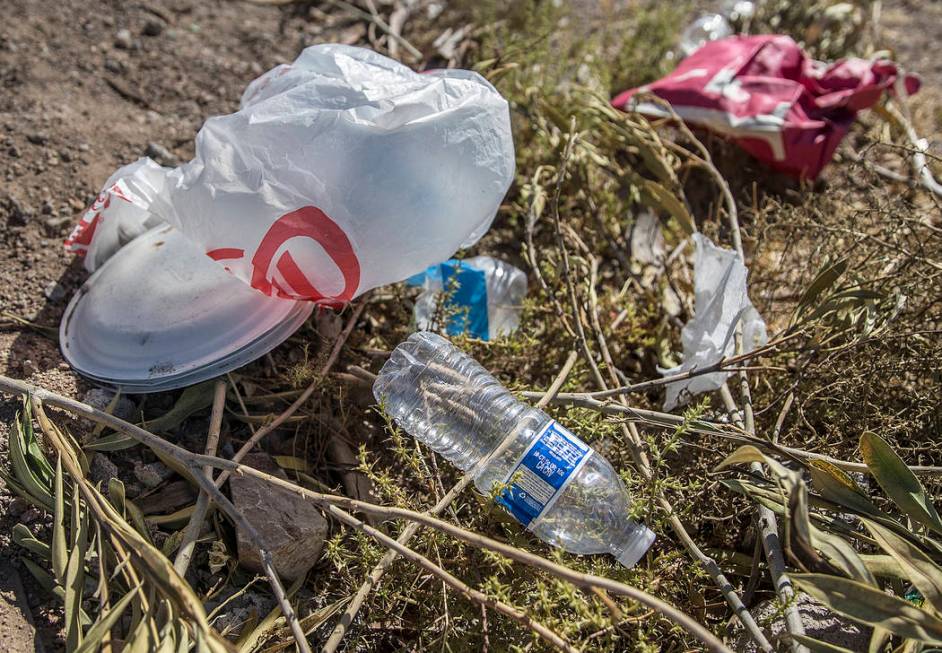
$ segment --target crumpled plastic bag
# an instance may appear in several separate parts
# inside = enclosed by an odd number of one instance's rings
[[[527,292],[527,278],[524,272],[512,264],[487,256],[478,256],[463,260],[452,259],[428,268],[424,273],[412,277],[407,281],[410,285],[423,287],[423,291],[416,300],[414,314],[418,330],[428,330],[442,326],[445,333],[451,336],[466,334],[477,339],[488,341],[510,334],[519,326],[522,304]],[[435,324],[440,312],[447,319],[444,325]]]
[[[658,370],[665,377],[703,368],[735,354],[735,336],[737,323],[742,319],[743,339],[743,352],[749,352],[768,343],[765,323],[749,299],[747,289],[747,270],[737,252],[715,246],[707,237],[698,233],[693,236],[696,247],[694,270],[695,316],[682,329],[683,363],[677,367]],[[723,371],[699,375],[683,380],[667,384],[664,410],[668,411],[687,403],[694,395],[719,389],[732,372]]]
[[[668,102],[681,119],[728,136],[751,155],[778,170],[794,176],[815,179],[826,165],[853,122],[857,112],[870,107],[900,79],[910,95],[919,89],[919,79],[912,75],[902,76],[895,64],[887,60],[874,61],[850,58],[827,64],[810,59],[790,37],[778,35],[731,36],[707,43],[683,60],[671,74],[651,84],[622,92],[611,101],[616,108],[661,117],[670,115],[661,105],[635,96],[640,93],[650,93]]]
[[[85,267],[92,272],[127,241],[161,222],[173,225],[238,278],[267,295],[332,304],[345,302],[369,289],[403,279],[451,256],[458,248],[472,245],[489,227],[515,172],[508,104],[485,78],[466,70],[442,70],[421,74],[370,50],[340,45],[320,45],[306,48],[292,64],[277,66],[248,85],[237,113],[209,118],[197,135],[195,159],[173,170],[145,158],[116,171],[65,243],[69,250],[85,255]]]

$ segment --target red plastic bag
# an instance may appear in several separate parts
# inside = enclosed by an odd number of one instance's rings
[[[810,59],[790,37],[776,35],[730,37],[708,43],[682,61],[670,75],[652,84],[622,92],[611,102],[616,108],[656,116],[666,116],[670,113],[656,103],[634,96],[645,91],[667,101],[683,120],[728,136],[753,156],[780,171],[799,177],[814,179],[831,159],[837,146],[848,131],[858,111],[871,107],[896,81],[900,73],[895,65],[887,60],[870,61],[851,57],[829,65]],[[908,94],[915,93],[919,87],[919,79],[908,74],[904,79]]]

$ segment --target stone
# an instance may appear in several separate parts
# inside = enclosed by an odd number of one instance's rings
[[[159,164],[165,166],[176,166],[180,164],[179,159],[165,147],[156,142],[150,142],[144,152],[144,155],[153,159]]]
[[[107,488],[110,480],[113,478],[119,478],[119,471],[117,465],[110,460],[104,453],[96,452],[89,465],[89,475],[92,481],[100,484],[101,487]]]
[[[235,474],[229,479],[232,501],[238,510],[258,532],[266,548],[271,552],[275,569],[279,575],[289,581],[296,579],[302,575],[318,560],[328,533],[328,521],[313,504],[289,490],[271,485],[254,477]],[[262,572],[259,551],[243,531],[239,530],[237,534],[238,559],[243,566],[255,572]],[[288,478],[270,456],[262,452],[246,456],[242,463],[283,480]]]
[[[44,288],[43,292],[49,301],[55,303],[61,301],[66,295],[66,289],[57,281],[52,281]]]
[[[159,36],[164,31],[164,25],[163,21],[156,19],[150,19],[145,22],[142,31],[142,35],[153,37]]]
[[[136,462],[134,469],[134,476],[141,484],[148,488],[152,489],[157,487],[170,478],[174,472],[159,462],[144,464]]]
[[[113,400],[115,393],[113,390],[102,388],[92,388],[84,394],[82,401],[100,410],[108,412],[108,408]],[[135,402],[125,396],[120,396],[114,408],[110,411],[112,415],[126,421],[133,421],[137,408]]]
[[[853,651],[867,651],[872,629],[859,624],[833,612],[825,606],[806,594],[799,593],[796,600],[806,636]],[[762,629],[774,646],[784,641],[787,634],[784,617],[777,601],[769,600],[756,605],[751,611],[758,624],[769,624]],[[758,650],[756,644],[744,631],[737,639],[735,650],[747,653],[753,653]]]
[[[126,29],[121,29],[116,34],[114,40],[114,44],[117,48],[129,50],[133,47],[133,39],[130,31]]]

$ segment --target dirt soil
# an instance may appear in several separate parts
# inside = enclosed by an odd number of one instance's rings
[[[49,335],[16,323],[11,315],[54,330],[72,293],[86,276],[79,262],[64,253],[61,244],[71,226],[114,170],[148,153],[165,165],[190,158],[194,136],[206,116],[234,111],[246,83],[275,64],[291,60],[306,45],[328,41],[359,42],[364,32],[343,24],[333,28],[310,18],[307,9],[268,7],[230,0],[125,2],[118,0],[4,0],[0,5],[0,314],[0,373],[79,398],[91,387],[71,372]],[[883,39],[898,44],[897,59],[908,69],[922,72],[927,90],[942,88],[942,66],[934,48],[942,38],[942,4],[898,0],[883,3]],[[8,540],[11,527],[19,521],[38,529],[45,518],[0,488],[0,556],[16,566],[17,547]],[[55,611],[21,568],[27,601],[48,651],[58,649]],[[21,637],[5,618],[0,619],[0,648],[13,651],[32,649],[30,632]],[[0,459],[6,459],[6,436],[19,402],[0,397]]]
[[[0,5],[0,295],[0,373],[79,398],[91,387],[71,371],[60,355],[56,341],[44,333],[10,322],[11,315],[56,329],[67,302],[86,274],[80,262],[65,254],[61,245],[71,226],[114,170],[147,154],[166,165],[191,158],[195,134],[207,116],[235,111],[244,86],[265,70],[294,58],[303,47],[320,42],[358,43],[363,37],[363,27],[341,23],[334,27],[309,18],[306,7],[277,8],[224,0],[170,0],[163,2],[4,0]],[[15,559],[18,553],[8,537],[11,527],[20,520],[36,530],[43,526],[41,515],[0,487],[0,559]],[[27,572],[19,570],[47,650],[55,650],[58,627],[48,596],[34,588]],[[32,634],[20,635],[17,622],[0,617],[0,648],[12,651],[31,650]],[[7,431],[20,404],[5,396],[0,401],[0,459],[6,459]]]

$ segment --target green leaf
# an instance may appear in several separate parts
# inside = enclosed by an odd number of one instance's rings
[[[37,499],[48,509],[52,507],[53,501],[48,482],[44,482],[40,476],[29,462],[33,457],[27,453],[30,446],[29,439],[34,441],[29,413],[27,412],[22,415],[17,414],[16,427],[8,442],[9,454],[13,475],[28,493]]]
[[[938,613],[942,608],[942,569],[921,550],[908,541],[889,530],[869,520],[863,520],[865,525],[883,549],[896,559],[906,572],[908,578],[929,604],[933,606]]]
[[[843,571],[848,577],[873,586],[877,586],[877,581],[868,567],[854,548],[840,536],[825,532],[812,526],[812,538],[813,544],[831,564]]]
[[[213,399],[215,380],[211,380],[187,388],[182,392],[172,409],[165,414],[158,418],[147,422],[145,428],[152,432],[164,432],[169,431],[177,427],[186,419],[196,412],[211,406]]]
[[[19,558],[26,568],[42,588],[48,592],[53,593],[57,586],[54,578],[45,570],[28,558]]]
[[[11,532],[12,538],[15,543],[29,551],[43,558],[49,562],[51,558],[51,550],[49,545],[36,539],[28,527],[21,523],[17,523],[13,528]]]
[[[832,287],[837,280],[843,275],[847,268],[848,262],[846,258],[839,260],[823,269],[815,278],[799,299],[796,310],[797,315],[805,308],[811,304],[825,291]]]
[[[788,635],[804,645],[811,651],[815,653],[854,653],[848,649],[826,642],[809,637],[805,635],[794,635]]]
[[[109,608],[101,612],[98,619],[87,632],[84,640],[74,653],[94,653],[103,638],[117,622],[130,602],[135,598],[137,591],[137,587],[128,592],[116,603]]]
[[[860,448],[862,456],[870,472],[884,491],[902,511],[916,522],[937,533],[942,534],[942,521],[921,483],[905,463],[881,437],[871,432],[865,432],[860,439]]]
[[[67,564],[64,584],[65,622],[64,628],[66,637],[67,650],[72,651],[76,649],[82,641],[82,632],[80,616],[85,577],[84,568],[88,542],[88,527],[87,516],[82,509],[80,502],[78,486],[74,485],[71,514],[72,518],[72,547]]]
[[[685,232],[689,235],[695,234],[697,230],[695,221],[684,202],[675,194],[662,185],[652,180],[642,180],[642,192],[648,200],[674,217]]]
[[[25,446],[25,450],[34,470],[42,483],[47,487],[50,483],[53,476],[53,469],[47,458],[38,443],[32,425],[32,417],[30,403],[24,399],[24,409],[22,419],[17,419],[17,427],[22,430],[22,436]]]
[[[808,574],[796,573],[790,575],[792,581],[804,591],[836,612],[856,621],[883,628],[901,637],[942,645],[942,620],[902,599],[860,582],[826,574]]]
[[[85,445],[84,449],[93,451],[110,452],[118,451],[128,449],[138,444],[138,441],[128,436],[118,433],[113,433],[97,439]]]

